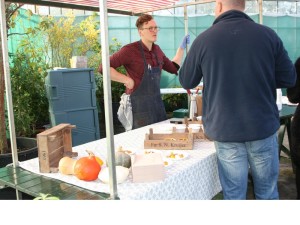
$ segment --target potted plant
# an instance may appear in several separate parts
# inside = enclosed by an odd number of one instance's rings
[[[6,154],[10,154],[10,149],[7,140],[7,127],[5,100],[5,92],[4,71],[4,64],[2,50],[2,45],[0,45],[0,156]],[[10,28],[15,26],[15,19],[19,9],[23,4],[7,3],[5,3],[6,21],[6,25],[7,29],[11,29]],[[1,42],[1,38],[0,36],[0,40]]]
[[[49,123],[48,102],[44,85],[44,78],[46,73],[47,65],[35,58],[31,57],[25,53],[19,51],[14,55],[12,57],[12,61],[10,69],[11,75],[11,89],[12,93],[15,128],[17,139],[17,144],[19,159],[20,162],[37,156],[37,149],[36,134],[40,132],[39,128],[44,125]],[[1,166],[4,166],[12,161],[11,153],[10,152],[0,155]],[[9,144],[7,149],[10,149]]]
[[[0,46],[0,168],[6,165],[12,161],[10,146],[10,142],[7,138],[7,125],[5,101],[4,90],[5,90],[4,73],[4,66],[2,50],[2,46]],[[36,140],[32,138],[29,138],[25,140],[22,138],[17,138],[17,147],[21,150],[19,151],[26,150],[20,155],[20,160],[24,160],[29,157],[33,157],[37,155],[37,147]],[[6,18],[7,22],[6,26],[8,29],[15,26],[15,19],[19,9],[23,4],[5,3],[6,13]],[[1,36],[0,39],[1,42]]]
[[[39,127],[48,123],[48,104],[44,87],[44,80],[45,72],[48,67],[43,61],[40,53],[35,48],[29,47],[19,47],[18,50],[15,54],[10,53],[11,60],[10,63],[11,87],[13,105],[15,128],[17,140],[18,157],[19,161],[26,160],[37,156],[37,142],[34,136],[41,130],[38,130]],[[12,158],[10,145],[8,126],[8,121],[5,108],[4,89],[4,81],[2,80],[4,76],[3,69],[3,61],[2,52],[1,50],[0,59],[0,75],[1,79],[0,88],[1,91],[0,96],[0,135],[0,168],[12,162]],[[7,8],[6,13],[8,14],[7,18],[11,18],[8,22],[8,27],[14,27],[14,21],[21,6],[20,4],[6,4]],[[28,35],[31,31],[23,33],[23,35]]]

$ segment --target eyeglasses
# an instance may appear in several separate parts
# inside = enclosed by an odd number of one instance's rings
[[[147,29],[151,32],[155,31],[159,31],[160,29],[160,27],[149,27],[147,28],[141,28],[141,30]]]

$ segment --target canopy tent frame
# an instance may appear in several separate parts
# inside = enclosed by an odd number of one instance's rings
[[[16,139],[12,98],[11,91],[10,72],[9,65],[7,36],[5,12],[5,2],[29,4],[47,6],[94,11],[98,11],[100,14],[101,38],[102,54],[103,74],[104,100],[105,108],[105,125],[107,137],[107,144],[108,148],[107,150],[110,179],[110,193],[111,199],[118,199],[116,177],[114,147],[114,140],[112,112],[112,107],[110,70],[108,42],[108,30],[107,13],[113,13],[125,15],[138,15],[145,13],[173,8],[184,7],[185,34],[188,34],[188,24],[187,7],[193,5],[214,2],[214,0],[206,0],[174,5],[175,0],[161,0],[166,3],[166,5],[150,9],[144,11],[145,6],[153,1],[149,0],[134,0],[134,2],[138,2],[141,6],[139,11],[131,11],[119,10],[123,7],[117,8],[108,8],[109,4],[113,3],[131,1],[133,0],[124,0],[120,1],[114,0],[91,0],[89,1],[85,0],[79,1],[81,0],[0,0],[1,20],[1,32],[2,48],[4,64],[4,72],[8,117],[9,129],[13,160],[13,167],[15,168],[19,166],[18,159]],[[262,0],[257,0],[259,3],[259,22],[262,23]],[[17,193],[17,199],[18,197],[18,191]]]
[[[104,97],[105,113],[105,123],[107,139],[107,150],[110,179],[109,183],[110,187],[110,199],[118,199],[115,163],[114,135],[113,130],[112,109],[111,87],[110,70],[108,42],[108,27],[107,16],[108,12],[129,15],[133,15],[133,12],[130,13],[125,11],[119,10],[107,9],[107,0],[101,0],[97,1],[98,5],[95,4],[94,6],[90,8],[85,5],[86,1],[66,0],[54,1],[43,1],[39,0],[35,1],[29,0],[0,0],[0,8],[1,16],[0,20],[1,26],[1,40],[4,68],[4,78],[5,82],[6,98],[8,117],[9,130],[11,145],[13,164],[13,169],[19,166],[17,150],[16,137],[11,89],[10,71],[9,66],[8,49],[5,12],[5,2],[10,2],[39,5],[45,5],[69,8],[78,9],[88,9],[92,11],[99,11],[100,15],[101,40],[102,52],[103,76]],[[20,199],[20,195],[19,191],[16,191],[17,199]],[[73,2],[82,2],[79,5],[71,4]],[[151,0],[144,0],[143,3],[151,2]]]

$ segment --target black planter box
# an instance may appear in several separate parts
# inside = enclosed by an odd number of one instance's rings
[[[21,137],[17,137],[16,139],[17,143],[17,148],[20,149],[27,149],[19,152],[18,153],[18,159],[19,161],[23,161],[38,157],[37,140],[34,138]],[[6,153],[8,154],[0,154],[0,168],[12,163],[12,154],[10,153]],[[10,146],[10,142],[9,140],[9,144]]]

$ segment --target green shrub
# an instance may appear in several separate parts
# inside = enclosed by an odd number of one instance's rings
[[[24,53],[18,52],[12,57],[11,72],[11,83],[14,115],[16,132],[16,136],[25,136],[29,137],[35,135],[37,126],[42,126],[49,122],[48,104],[48,100],[47,100],[44,82],[44,78],[47,74],[47,65],[41,61],[37,58],[32,58]]]
[[[187,93],[183,93],[181,94],[164,94],[162,95],[162,99],[164,103],[166,111],[167,112],[172,112],[175,110],[182,108],[188,108],[188,97]]]

